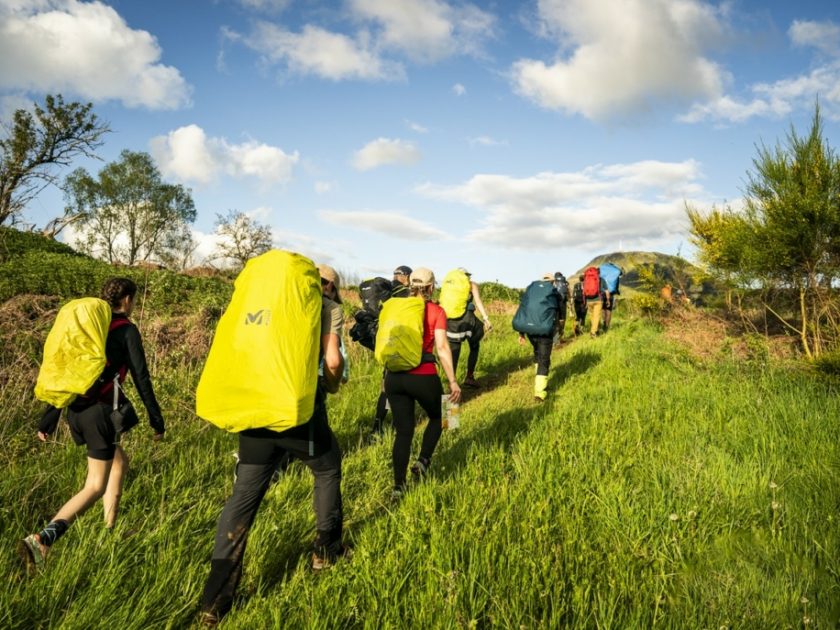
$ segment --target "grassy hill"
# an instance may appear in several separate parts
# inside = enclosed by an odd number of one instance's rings
[[[676,290],[681,287],[696,303],[700,298],[707,298],[715,293],[715,286],[703,271],[688,261],[680,257],[656,252],[615,252],[597,256],[568,278],[578,278],[586,268],[611,262],[625,270],[621,280],[622,292],[625,288],[630,289],[629,295],[638,290],[647,291],[651,290],[644,278],[656,278],[659,286],[668,283]]]
[[[370,444],[363,437],[371,421],[382,373],[369,352],[350,342],[351,380],[329,403],[329,417],[344,454],[343,487],[347,537],[355,547],[355,558],[317,577],[307,569],[307,551],[314,535],[310,474],[297,464],[269,490],[250,536],[239,599],[223,628],[469,627],[534,628],[579,627],[834,627],[840,620],[840,534],[836,522],[840,500],[840,400],[837,384],[756,355],[733,356],[727,343],[701,357],[667,335],[667,327],[617,313],[611,333],[596,339],[569,339],[552,357],[548,403],[532,402],[533,357],[510,330],[510,314],[493,311],[494,330],[484,341],[477,375],[485,387],[469,392],[461,408],[461,429],[443,434],[428,481],[411,488],[401,504],[390,503],[390,438]],[[41,346],[58,303],[95,279],[83,277],[59,294],[17,294],[0,302],[0,499],[0,572],[7,580],[0,597],[0,628],[179,628],[193,625],[221,508],[231,489],[235,438],[194,417],[194,391],[218,312],[231,288],[223,279],[171,279],[168,272],[138,272],[149,286],[140,326],[168,429],[164,442],[152,443],[150,428],[142,423],[123,439],[132,462],[117,528],[106,532],[98,505],[76,522],[51,553],[47,572],[29,581],[22,578],[12,551],[16,540],[40,525],[84,482],[84,452],[73,445],[63,422],[56,441],[43,445],[34,438],[34,421],[41,407],[31,396]],[[177,300],[158,295],[167,282],[176,288]],[[91,266],[92,273],[115,271]]]

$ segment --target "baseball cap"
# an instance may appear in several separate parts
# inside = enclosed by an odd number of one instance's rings
[[[410,282],[412,286],[426,286],[435,284],[435,279],[434,274],[430,269],[421,267],[412,271],[410,278]]]
[[[458,270],[462,272],[468,276],[471,276],[471,273],[464,267],[459,267]]]
[[[340,277],[337,271],[331,266],[325,264],[321,264],[317,266],[322,279],[332,282],[335,288],[335,297],[331,298],[337,303],[341,303],[340,292],[339,294],[340,286]]]
[[[548,273],[548,272],[543,274],[542,279],[542,280],[546,280],[553,281],[554,279],[554,274],[552,273]]]
[[[413,270],[409,267],[404,265],[400,265],[394,270],[393,275],[400,275],[411,276]]]

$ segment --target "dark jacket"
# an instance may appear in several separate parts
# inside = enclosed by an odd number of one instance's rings
[[[85,409],[96,403],[112,404],[113,394],[111,383],[116,373],[122,369],[127,369],[147,411],[150,424],[156,433],[163,433],[165,429],[163,417],[153,389],[139,330],[124,314],[113,314],[112,323],[121,320],[129,322],[109,331],[106,341],[106,356],[108,363],[102,375],[92,389],[94,393],[90,396],[80,396],[71,403],[70,409],[77,412]],[[55,431],[61,411],[49,406],[39,422],[38,430],[49,435]],[[120,394],[120,404],[127,399],[121,389]]]

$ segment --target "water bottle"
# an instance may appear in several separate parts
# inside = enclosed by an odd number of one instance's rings
[[[450,402],[448,394],[442,396],[443,419],[442,423],[444,429],[450,430],[459,428],[459,404]]]

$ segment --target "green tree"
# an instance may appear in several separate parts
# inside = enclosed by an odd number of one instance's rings
[[[36,103],[34,107],[34,114],[21,108],[15,111],[11,123],[2,123],[3,137],[0,141],[0,224],[13,221],[19,216],[25,206],[47,186],[59,183],[57,171],[80,157],[96,158],[95,151],[103,143],[102,136],[110,130],[108,124],[103,122],[91,111],[92,104],[82,104],[77,102],[65,103],[61,95],[46,95],[43,107]]]
[[[216,257],[233,263],[234,268],[241,269],[249,259],[267,251],[272,247],[272,234],[269,226],[258,222],[241,211],[230,210],[227,215],[217,215],[216,232],[220,238],[216,247]]]
[[[83,237],[83,246],[89,253],[100,253],[110,262],[122,261],[128,264],[160,258],[172,244],[172,240],[182,237],[186,225],[195,221],[196,213],[190,190],[180,185],[164,183],[151,157],[147,153],[124,150],[119,160],[108,164],[94,178],[83,169],[77,169],[66,179],[68,205],[64,214],[69,219],[78,221]]]
[[[693,240],[703,261],[722,274],[737,278],[741,286],[752,286],[774,291],[776,295],[793,295],[795,306],[792,313],[783,313],[766,299],[763,305],[800,337],[803,350],[809,358],[821,354],[827,343],[836,342],[838,315],[836,288],[840,264],[840,162],[823,136],[822,119],[817,105],[808,135],[801,136],[792,128],[784,145],[778,144],[772,148],[761,145],[753,162],[754,170],[748,174],[743,213],[714,209],[706,215],[690,208],[688,212]]]

